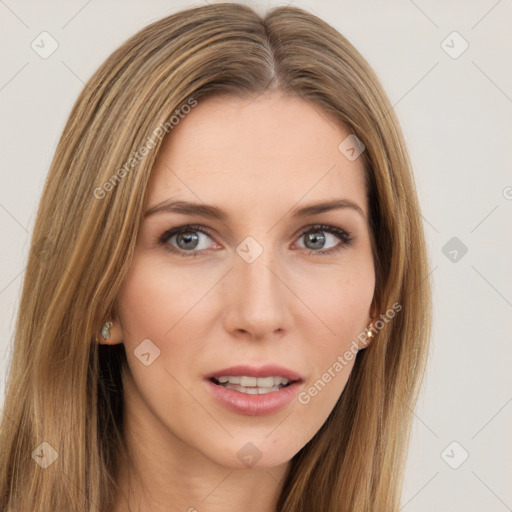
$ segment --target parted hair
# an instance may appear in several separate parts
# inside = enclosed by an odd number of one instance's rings
[[[110,512],[117,500],[119,466],[127,461],[123,430],[123,391],[121,377],[125,360],[124,346],[106,347],[96,344],[95,335],[115,303],[117,292],[131,264],[151,171],[162,138],[154,137],[154,148],[134,165],[125,165],[163,125],[166,137],[173,137],[169,119],[184,105],[216,95],[255,96],[273,88],[303,99],[336,119],[365,145],[363,157],[376,279],[373,306],[378,315],[397,302],[403,309],[378,332],[373,342],[359,354],[342,395],[318,433],[292,458],[277,505],[278,512],[398,512],[413,409],[424,370],[430,334],[431,304],[427,257],[419,206],[410,162],[396,115],[374,71],[351,43],[329,24],[301,8],[277,7],[261,15],[243,4],[223,3],[186,9],[152,23],[135,34],[111,54],[87,82],[72,109],[55,152],[38,208],[17,316],[0,433],[0,512]],[[59,454],[46,470],[31,455],[45,441]]]

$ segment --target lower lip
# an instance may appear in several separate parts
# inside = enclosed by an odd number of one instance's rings
[[[220,386],[209,380],[204,380],[216,399],[227,408],[236,413],[251,416],[260,416],[273,414],[282,409],[294,399],[302,385],[302,381],[297,381],[276,391],[259,395],[248,394]]]

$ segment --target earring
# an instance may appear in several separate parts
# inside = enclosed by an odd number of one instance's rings
[[[365,342],[368,343],[374,336],[373,332],[371,330],[372,325],[370,324],[366,331],[366,338]],[[363,348],[359,348],[357,352],[358,353],[365,349]]]
[[[113,325],[113,322],[109,321],[107,321],[104,325],[101,330],[99,340],[97,336],[97,339],[100,344],[109,344],[108,341],[109,340],[111,336],[110,329]]]

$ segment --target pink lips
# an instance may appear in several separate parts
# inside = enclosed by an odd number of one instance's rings
[[[273,414],[282,409],[294,399],[303,384],[302,378],[298,373],[283,367],[275,365],[266,365],[258,368],[249,366],[239,365],[216,371],[207,375],[204,381],[208,389],[219,403],[233,412],[250,416],[260,416]],[[248,394],[221,386],[212,380],[222,376],[237,376],[260,377],[279,376],[284,377],[291,381],[289,385],[278,390],[264,394]]]
[[[297,373],[281,366],[270,364],[259,367],[255,367],[243,365],[234,366],[210,373],[206,377],[207,379],[216,378],[223,376],[237,376],[260,377],[280,376],[286,378],[291,381],[301,380],[301,376]]]

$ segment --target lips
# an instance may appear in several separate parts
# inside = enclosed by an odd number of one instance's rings
[[[290,404],[304,385],[304,381],[299,373],[279,365],[269,364],[260,367],[244,365],[234,366],[215,371],[205,376],[204,382],[207,390],[218,403],[232,412],[248,416],[261,416],[274,414],[286,407]],[[279,385],[268,387],[249,387],[256,381],[266,385],[271,381],[276,384],[276,377],[282,379]],[[237,382],[239,378],[244,383],[251,383],[246,387],[232,384],[231,380]],[[222,383],[218,381],[221,377],[229,377],[228,381],[224,378]],[[284,385],[283,381],[288,381]]]
[[[283,377],[292,382],[301,381],[302,379],[301,375],[290,369],[277,365],[270,364],[258,367],[245,365],[239,365],[230,367],[215,371],[206,375],[205,378],[209,380],[217,379],[224,376],[243,376],[259,378],[270,377]]]

